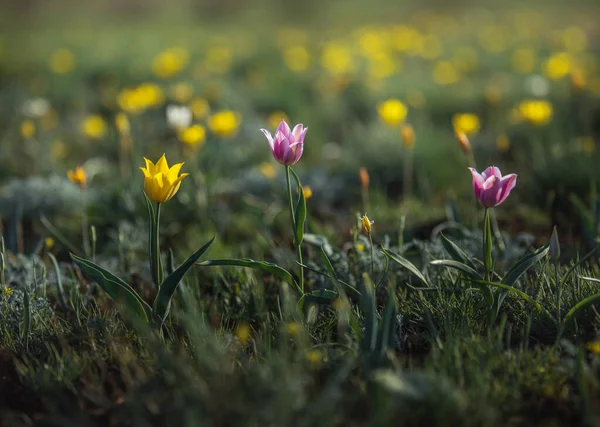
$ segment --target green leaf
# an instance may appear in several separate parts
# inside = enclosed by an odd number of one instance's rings
[[[375,296],[374,285],[368,274],[364,273],[363,276],[363,286],[364,290],[361,294],[359,301],[361,310],[363,312],[364,320],[364,334],[362,344],[363,350],[371,355],[376,348],[378,335],[378,315],[376,307],[376,300]]]
[[[23,325],[21,333],[21,337],[25,343],[26,350],[28,350],[29,338],[31,326],[31,320],[30,299],[30,295],[29,290],[25,289],[23,293]]]
[[[489,208],[485,208],[484,229],[484,254],[485,278],[491,278],[492,276],[493,263],[492,256],[493,243],[491,225],[491,213]]]
[[[570,275],[575,271],[575,269],[581,265],[588,259],[599,249],[600,249],[600,245],[596,245],[593,249],[576,263],[572,266],[569,269],[563,276],[561,280],[561,284],[565,282]]]
[[[548,254],[550,245],[546,244],[531,254],[525,256],[519,260],[516,264],[511,267],[502,280],[502,283],[508,286],[513,286],[526,271],[533,266]]]
[[[208,249],[216,238],[214,237],[192,255],[161,283],[159,290],[153,305],[154,314],[156,315],[160,322],[164,322],[168,314],[172,297],[185,274]]]
[[[145,320],[147,323],[151,313],[151,307],[124,281],[98,265],[92,262],[71,254],[73,261],[80,267],[82,271],[94,280],[116,301],[125,305],[128,313]]]
[[[565,316],[562,322],[563,326],[565,326],[582,311],[589,306],[594,304],[600,301],[600,293],[597,293],[586,298],[577,303]]]
[[[304,233],[305,223],[307,216],[307,212],[306,201],[301,183],[298,177],[291,167],[289,169],[294,177],[296,181],[299,195],[298,200],[296,204],[295,211],[295,240],[297,246],[301,245],[304,237]]]
[[[304,304],[329,304],[333,300],[338,297],[338,293],[332,290],[324,289],[319,289],[305,294],[299,299],[298,304],[298,308],[302,311]]]
[[[397,310],[395,286],[390,286],[387,299],[382,318],[381,323],[379,342],[378,341],[379,348],[378,350],[380,359],[384,357],[387,350],[392,343],[392,339],[397,326],[396,320]]]
[[[319,270],[305,264],[298,264],[300,265],[304,268],[317,274],[328,278],[334,280],[336,280],[336,278],[332,277],[330,274]],[[337,281],[349,289],[355,294],[360,297],[360,292],[355,288],[351,285],[344,281],[338,278],[337,278]]]
[[[505,290],[509,292],[513,293],[536,307],[540,311],[547,315],[551,320],[554,317],[544,308],[536,301],[532,299],[529,295],[518,289],[508,285],[501,283],[486,281],[478,281],[480,280],[472,282],[484,286],[494,287]]]
[[[390,258],[393,261],[402,266],[408,270],[414,275],[427,287],[429,287],[429,284],[427,280],[419,270],[416,266],[406,259],[397,254],[394,253],[382,247],[382,250],[386,256]]]
[[[241,259],[214,259],[201,262],[201,263],[196,264],[200,266],[235,266],[256,269],[271,274],[288,283],[297,287],[297,284],[291,273],[276,264],[264,261],[258,261],[247,258]]]
[[[475,269],[475,266],[468,255],[454,243],[450,240],[442,233],[440,233],[440,236],[442,244],[453,260],[461,263],[466,265],[472,269]]]
[[[482,293],[488,305],[492,306],[494,302],[494,297],[492,291],[486,286],[477,284],[478,281],[482,281],[482,277],[477,271],[465,264],[452,260],[435,260],[430,262],[430,264],[435,265],[439,265],[458,270],[464,273],[475,283],[477,287]]]

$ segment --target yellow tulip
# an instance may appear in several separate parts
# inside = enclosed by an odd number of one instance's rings
[[[184,163],[178,163],[169,168],[165,154],[163,154],[156,164],[144,157],[146,168],[140,168],[144,174],[144,190],[150,199],[157,203],[163,203],[169,200],[176,194],[179,189],[181,181],[190,174],[186,173],[179,175],[180,170]]]

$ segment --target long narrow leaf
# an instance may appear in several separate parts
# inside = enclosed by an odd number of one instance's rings
[[[275,264],[264,261],[258,261],[247,258],[243,258],[241,259],[214,259],[201,262],[196,265],[201,266],[235,266],[256,269],[271,274],[276,277],[287,282],[292,285],[298,286],[290,272]]]
[[[45,228],[54,236],[54,238],[67,248],[71,252],[77,254],[82,254],[82,251],[79,249],[66,238],[45,216],[41,216],[40,221]]]
[[[600,293],[597,293],[586,298],[577,303],[565,316],[562,322],[564,327],[582,311],[589,306],[594,304],[600,302]]]
[[[301,183],[298,177],[291,167],[289,168],[297,184],[298,192],[299,196],[296,204],[295,211],[295,239],[296,245],[300,245],[302,243],[304,236],[304,231],[305,223],[307,216],[307,212],[306,201]]]
[[[536,301],[534,300],[528,295],[522,291],[514,287],[501,283],[485,281],[474,281],[474,283],[479,284],[485,286],[494,287],[508,291],[516,295],[535,306],[537,309],[545,314],[551,319],[554,317],[544,308]]]
[[[576,263],[572,266],[569,269],[563,276],[561,280],[561,283],[565,283],[565,282],[570,275],[574,272],[577,267],[581,265],[595,253],[600,247],[600,245],[596,245],[593,249]]]
[[[216,238],[214,237],[192,255],[161,283],[159,290],[153,305],[154,313],[161,322],[164,322],[169,310],[172,297],[185,274],[208,249]]]
[[[455,269],[460,271],[464,273],[469,277],[474,280],[482,280],[482,276],[473,268],[465,264],[458,261],[452,260],[434,260],[430,262],[431,265],[442,266]]]
[[[522,258],[514,265],[510,269],[505,275],[503,279],[502,278],[502,283],[508,286],[513,286],[527,270],[533,266],[547,255],[549,251],[549,245],[547,244],[537,250],[533,253],[526,256]]]
[[[305,264],[298,264],[300,265],[304,268],[317,274],[331,279],[334,280],[334,278],[328,273],[319,270]],[[337,281],[349,289],[355,294],[360,297],[360,292],[354,287],[346,282],[338,278],[337,277]]]
[[[386,256],[387,256],[393,261],[402,266],[408,270],[420,280],[426,287],[430,286],[427,280],[419,270],[416,266],[406,259],[397,254],[394,253],[382,247],[382,250]]]
[[[116,301],[124,304],[128,312],[148,322],[151,312],[151,307],[125,282],[105,269],[92,262],[71,254],[73,261],[80,267],[82,271],[93,279]]]
[[[57,282],[57,286],[59,301],[62,308],[66,311],[68,306],[67,305],[67,300],[64,291],[61,274],[58,262],[55,257],[52,253],[48,253],[48,257],[49,257],[53,265],[55,272]]]
[[[160,255],[158,245],[158,230],[156,222],[157,220],[156,212],[151,201],[145,192],[143,194],[147,205],[149,220],[149,233],[148,237],[149,243],[148,253],[150,262],[150,267],[154,284],[157,289],[161,282],[160,272],[161,264]]]
[[[459,262],[468,266],[472,269],[475,269],[475,266],[468,255],[453,242],[446,237],[443,233],[440,233],[440,236],[442,244],[453,260]]]

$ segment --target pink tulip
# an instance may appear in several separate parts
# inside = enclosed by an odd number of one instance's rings
[[[516,184],[517,174],[511,174],[502,177],[500,169],[494,166],[489,166],[484,172],[480,174],[473,168],[469,168],[473,177],[473,186],[475,195],[478,200],[484,207],[489,208],[494,207],[504,202]]]
[[[292,131],[288,125],[283,119],[277,128],[274,138],[269,131],[265,129],[261,129],[267,138],[274,158],[278,162],[283,165],[288,166],[292,165],[298,162],[302,155],[305,135],[308,128],[304,128],[302,124],[297,124]]]

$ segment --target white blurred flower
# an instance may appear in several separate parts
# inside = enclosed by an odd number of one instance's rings
[[[191,111],[187,106],[168,105],[166,109],[166,116],[168,125],[172,128],[178,130],[187,128],[191,125],[193,116]]]
[[[22,110],[23,114],[29,117],[38,118],[44,116],[50,109],[50,105],[49,101],[45,99],[40,97],[36,97],[28,100],[23,103]]]
[[[536,74],[528,77],[525,83],[525,89],[535,97],[546,97],[550,90],[550,85],[547,79],[541,75]]]

